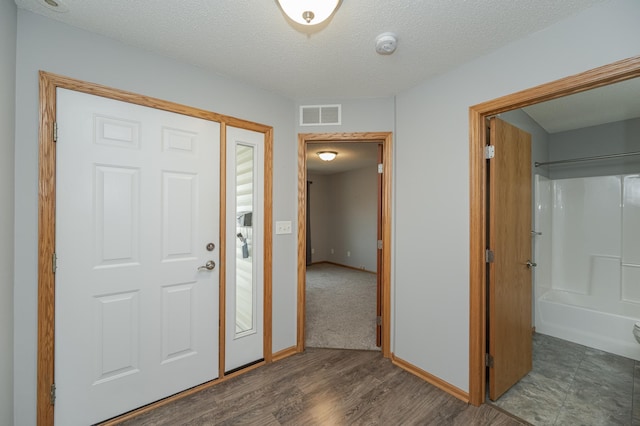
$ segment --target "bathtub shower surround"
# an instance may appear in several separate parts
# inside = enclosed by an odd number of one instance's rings
[[[640,347],[633,335],[634,323],[640,320],[640,174],[550,180],[537,174],[535,178],[535,230],[542,234],[533,236],[534,251],[537,266],[534,277],[535,317],[536,331],[634,359],[640,361]]]

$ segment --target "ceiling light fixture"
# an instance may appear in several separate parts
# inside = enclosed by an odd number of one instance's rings
[[[324,161],[332,161],[336,158],[337,154],[337,152],[333,151],[322,151],[317,153],[317,155]]]
[[[288,17],[297,23],[308,26],[320,24],[332,15],[337,7],[339,0],[277,0],[281,8]]]

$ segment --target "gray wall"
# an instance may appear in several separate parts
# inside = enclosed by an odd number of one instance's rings
[[[311,194],[311,240],[315,252],[312,258],[315,263],[324,260],[373,272],[376,272],[377,208],[377,167],[374,162],[370,167],[325,176],[313,175]]]
[[[469,106],[639,54],[640,2],[633,0],[614,0],[605,2],[428,81],[396,96],[395,238],[394,339],[394,355],[467,392],[469,375]]]
[[[331,261],[341,264],[371,271],[376,272],[377,192],[377,166],[373,163],[371,166],[348,172],[332,175],[333,200],[331,211],[331,244],[335,254],[329,256]]]
[[[297,133],[317,133],[340,132],[373,132],[377,131],[384,132],[389,131],[393,132],[395,127],[394,116],[395,105],[394,104],[394,98],[388,98],[348,99],[306,99],[296,103],[295,115],[296,129]],[[326,104],[332,105],[337,104],[342,105],[342,124],[338,126],[329,125],[315,126],[299,126],[299,105],[324,105]]]
[[[320,262],[330,260],[330,243],[331,239],[330,230],[331,192],[331,175],[320,175],[308,174],[307,179],[313,182],[310,187],[310,194],[309,198],[311,230],[311,245],[313,249],[312,262]]]
[[[13,302],[14,226],[14,153],[15,109],[16,35],[17,20],[16,5],[12,0],[0,0],[0,7],[0,85],[0,202],[1,206],[0,211],[0,399],[0,425],[11,425],[13,421],[13,350]]]
[[[549,148],[549,161],[631,152],[640,152],[640,118],[551,134]],[[631,156],[624,158],[583,162],[549,166],[550,172],[550,177],[554,179],[576,177],[600,176],[635,173],[640,173],[640,156]]]
[[[19,9],[18,14],[16,101],[16,127],[15,160],[16,167],[15,180],[16,202],[15,229],[20,238],[15,239],[15,347],[15,418],[18,425],[35,425],[36,355],[38,149],[38,70],[43,70],[250,120],[274,126],[274,166],[273,221],[288,220],[295,222],[297,210],[297,141],[295,137],[292,101],[176,61],[128,46],[104,37],[61,24]],[[274,235],[273,270],[273,350],[278,351],[296,345],[296,231],[286,235]]]

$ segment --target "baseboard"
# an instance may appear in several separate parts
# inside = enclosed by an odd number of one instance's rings
[[[311,266],[312,265],[325,264],[330,264],[332,265],[346,268],[362,272],[365,272],[373,274],[377,274],[377,272],[375,271],[371,271],[364,269],[359,268],[352,266],[330,261],[320,261],[318,262],[312,262]]]
[[[272,358],[272,362],[278,361],[298,353],[296,345],[291,347],[287,348],[279,351],[275,353],[273,353]]]
[[[406,361],[399,358],[392,354],[391,359],[393,364],[414,375],[420,378],[466,403],[469,403],[469,394],[445,381],[421,369]]]

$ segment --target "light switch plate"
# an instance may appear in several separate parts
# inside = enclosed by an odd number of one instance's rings
[[[291,221],[277,221],[276,224],[276,234],[291,234],[292,232],[292,225]]]

